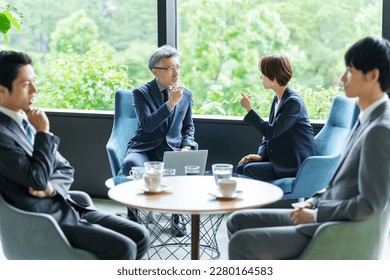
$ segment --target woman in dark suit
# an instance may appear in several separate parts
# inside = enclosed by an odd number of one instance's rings
[[[268,122],[260,117],[252,108],[251,101],[251,97],[243,93],[240,103],[248,112],[244,119],[244,121],[254,126],[264,136],[261,143],[257,154],[250,154],[243,157],[239,162],[237,168],[237,173],[259,180],[272,180],[285,177],[295,177],[300,165],[306,158],[317,154],[315,146],[313,129],[310,123],[305,105],[301,97],[287,86],[293,74],[292,66],[288,58],[282,55],[267,55],[259,61],[258,67],[261,73],[260,79],[261,79],[265,88],[273,90],[275,94],[272,104]]]

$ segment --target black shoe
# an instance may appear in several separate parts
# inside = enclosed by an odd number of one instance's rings
[[[171,221],[171,234],[176,237],[183,237],[187,234],[185,220],[182,214],[172,214]]]
[[[128,207],[127,210],[127,219],[135,222],[139,223],[138,209]]]

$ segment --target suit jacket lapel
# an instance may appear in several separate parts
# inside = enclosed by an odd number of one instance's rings
[[[269,123],[272,123],[275,118],[279,115],[280,111],[280,109],[283,105],[286,100],[292,93],[292,92],[288,86],[283,94],[282,98],[279,103],[276,112],[275,111],[275,106],[278,99],[277,96],[275,96],[272,104],[271,114],[272,114],[272,122]],[[271,115],[270,117],[271,120]]]
[[[1,113],[0,114],[0,120],[9,131],[9,136],[13,138],[16,142],[21,144],[22,148],[30,155],[32,155],[33,151],[33,146],[25,133],[15,121],[9,117]]]
[[[159,109],[163,104],[164,103],[162,97],[162,95],[158,86],[157,83],[156,79],[153,79],[150,84],[150,89],[149,91],[150,95],[150,99],[153,103],[155,107],[155,110]],[[169,117],[165,122],[168,128],[170,126]]]
[[[13,120],[9,125],[8,128],[10,130],[10,134],[17,142],[22,144],[22,148],[30,155],[32,155],[33,151],[33,146],[32,144],[25,133],[24,132]]]
[[[275,113],[275,107],[277,100],[277,96],[274,96],[274,98],[272,102],[269,118],[269,123],[271,124],[273,123],[276,116]],[[280,103],[278,107],[279,109],[280,105]]]
[[[382,104],[372,112],[368,120],[364,123],[360,125],[355,133],[357,135],[351,135],[351,137],[348,141],[348,143],[344,149],[344,151],[342,155],[339,163],[335,171],[333,176],[330,181],[329,184],[330,185],[336,176],[340,168],[347,157],[355,145],[358,143],[361,136],[364,131],[371,123],[373,121],[377,118],[384,112],[385,107],[385,105],[386,107],[388,102],[386,102]],[[355,129],[356,127],[356,123],[354,127]]]
[[[163,102],[161,93],[157,84],[157,82],[155,78],[151,83],[150,92],[150,96],[153,101],[153,102],[157,109],[162,106]]]
[[[333,176],[331,180],[331,182],[339,170],[345,160],[355,145],[358,141],[356,141],[361,135],[365,128],[369,125],[370,121],[368,121],[358,127],[356,132],[354,134],[355,129],[353,129],[347,144],[344,149],[344,153],[343,151],[339,164],[337,166]]]

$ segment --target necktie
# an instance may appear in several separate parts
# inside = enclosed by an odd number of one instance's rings
[[[169,91],[167,87],[166,90],[165,88],[162,92],[163,96],[163,102],[166,103],[168,101],[169,97]],[[171,114],[167,120],[168,120],[168,125],[169,127],[171,122],[172,116],[172,111]]]
[[[30,124],[29,123],[26,119],[23,119],[22,122],[23,127],[27,136],[31,143],[33,143],[34,136],[33,131]]]
[[[346,146],[342,149],[344,150],[341,156],[340,162],[339,162],[331,179],[328,185],[329,186],[333,185],[332,184],[332,182],[340,167],[343,163],[345,159],[348,155],[351,150],[352,145],[358,134],[357,132],[361,129],[361,125],[359,118],[356,122],[356,124],[348,140]]]
[[[354,140],[360,127],[360,123],[361,125],[359,118],[356,123],[355,127],[351,134],[351,138],[350,136],[348,143],[351,143],[352,140]]]
[[[163,97],[163,101],[164,103],[168,101],[169,97],[168,92],[168,88],[167,88],[162,91]]]

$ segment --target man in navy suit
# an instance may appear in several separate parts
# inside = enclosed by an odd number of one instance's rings
[[[24,53],[9,51],[0,51],[0,191],[6,201],[16,207],[26,211],[49,214],[56,220],[71,245],[77,248],[89,251],[99,259],[140,259],[146,252],[150,245],[149,233],[146,228],[134,222],[100,212],[90,206],[82,205],[72,200],[68,192],[73,182],[74,170],[69,163],[58,151],[60,138],[50,132],[50,123],[44,111],[32,107],[37,93],[35,82],[35,75],[30,57]],[[50,248],[50,239],[46,245]]]
[[[263,140],[258,150],[258,154],[251,154],[246,156],[241,159],[237,168],[237,173],[259,180],[272,180],[287,177],[295,177],[298,170],[301,164],[307,157],[317,155],[314,139],[314,132],[309,120],[306,108],[302,98],[289,87],[288,84],[293,74],[292,66],[289,60],[286,56],[278,55],[268,55],[261,59],[259,63],[259,68],[264,88],[273,90],[275,94],[272,104],[268,121],[264,120],[252,109],[250,97],[242,93],[241,104],[248,112],[244,119],[244,121],[254,126],[263,136]]]
[[[192,116],[192,112],[193,100],[191,91],[180,85],[179,80],[181,66],[179,63],[179,54],[176,49],[168,45],[164,45],[156,50],[149,58],[149,69],[155,77],[155,79],[133,90],[134,106],[138,121],[138,128],[133,138],[129,141],[128,146],[121,170],[122,174],[127,175],[133,166],[143,166],[146,161],[163,161],[163,156],[165,151],[177,151],[194,149],[196,145],[194,141],[194,126]],[[175,236],[184,236],[185,232],[185,227],[181,226],[175,232]],[[173,215],[174,224],[179,225],[181,216],[177,215]]]

